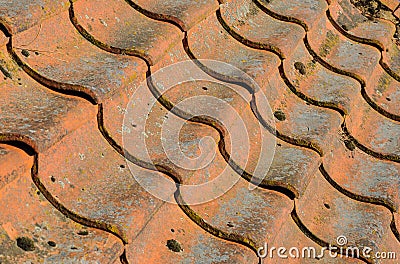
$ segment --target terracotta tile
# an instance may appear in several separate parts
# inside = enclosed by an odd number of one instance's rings
[[[344,71],[349,72],[361,80],[367,83],[372,75],[375,73],[375,69],[380,67],[379,65],[380,53],[376,48],[349,40],[339,33],[327,19],[325,16],[318,23],[319,30],[311,31],[308,36],[308,39],[312,49],[323,59],[331,65]]]
[[[317,168],[320,163],[320,159],[316,153],[310,150],[303,148],[294,146],[280,140],[277,140],[277,147],[275,151],[274,158],[267,175],[265,177],[266,180],[278,182],[283,186],[288,185],[294,186],[299,196],[302,196],[308,185],[313,173]]]
[[[360,92],[361,88],[359,83],[355,80],[349,77],[335,73],[325,68],[320,64],[313,60],[313,58],[309,53],[303,43],[297,47],[290,59],[284,61],[284,69],[286,77],[297,90],[312,99],[324,104],[327,106],[334,106],[344,112],[349,113],[354,107],[356,100],[363,100]]]
[[[27,154],[18,148],[2,144],[4,145],[0,145],[0,189],[2,189],[21,175],[27,173],[26,169],[31,166],[32,160]]]
[[[105,127],[116,142],[137,158],[149,163],[163,164],[175,170],[183,170],[184,179],[193,173],[185,170],[186,167],[195,166],[197,162],[201,162],[200,158],[205,158],[215,151],[219,136],[216,130],[203,124],[198,124],[184,120],[171,113],[163,106],[159,103],[151,93],[145,82],[142,86],[138,86],[124,106],[119,115],[114,117],[110,111],[106,112],[104,116],[105,120],[110,120],[105,122]],[[113,119],[121,120],[123,123],[117,126],[115,122],[111,123]],[[204,141],[204,146],[201,142],[203,137],[210,137]],[[200,144],[203,149],[199,150]],[[201,157],[196,156],[200,154]]]
[[[157,71],[158,69],[179,63],[187,58],[180,47],[176,46],[166,58],[152,68],[153,72],[154,82],[160,84],[156,86],[161,90],[165,90],[173,83],[180,83],[164,94],[165,98],[174,105],[179,105],[180,109],[193,114],[202,114],[207,113],[223,123],[228,132],[224,139],[226,149],[237,165],[259,179],[265,178],[263,183],[284,187],[289,187],[297,195],[301,195],[307,185],[308,177],[319,164],[319,158],[317,154],[303,148],[299,148],[279,140],[270,171],[264,170],[265,166],[269,167],[270,155],[269,151],[265,151],[270,144],[276,145],[270,140],[275,140],[266,128],[262,128],[252,112],[249,105],[251,100],[250,95],[245,89],[232,84],[224,85],[203,73],[191,63],[185,63],[178,67],[184,68],[184,70],[176,70],[172,78],[168,70],[164,74]],[[243,144],[249,147],[250,155],[243,154],[244,148],[239,156],[231,149],[232,143],[236,149],[236,144],[240,145],[236,138],[245,138],[242,136],[238,136],[236,131],[240,131],[242,121],[246,127],[244,133],[249,139],[250,144]],[[199,104],[194,100],[203,96],[208,96],[214,99],[218,99],[232,107],[225,110],[211,107],[214,103],[209,102],[206,109],[202,106],[203,102]],[[258,111],[273,124],[275,121],[271,111],[264,102],[264,98],[257,92],[255,98],[260,105]],[[189,80],[188,75],[196,79],[203,79],[210,83],[189,81],[181,84],[180,78]],[[228,72],[229,68],[219,67],[210,64],[216,70]],[[193,100],[182,106],[182,102],[190,98]],[[259,159],[264,160],[264,166],[260,166]],[[297,166],[297,164],[308,164],[305,166]],[[139,96],[142,98],[147,96]]]
[[[230,64],[248,74],[261,87],[268,85],[268,78],[265,78],[265,72],[270,74],[275,71],[276,71],[279,64],[279,57],[270,52],[259,51],[246,47],[231,37],[220,24],[215,16],[210,16],[206,20],[192,28],[188,33],[188,45],[190,50],[197,59],[207,59],[221,61]],[[214,67],[211,69],[221,74],[230,75]],[[198,41],[199,38],[203,41]],[[222,45],[218,43],[224,43]]]
[[[0,214],[0,242],[9,254],[0,253],[0,262],[85,262],[117,263],[124,249],[121,239],[127,243],[126,254],[130,263],[160,262],[167,263],[259,263],[254,251],[267,242],[274,246],[314,246],[320,250],[322,242],[335,244],[338,235],[346,235],[350,245],[369,246],[375,251],[398,251],[398,238],[391,222],[392,214],[386,207],[370,204],[376,202],[397,210],[399,199],[399,166],[394,162],[372,157],[379,155],[397,161],[400,156],[397,123],[383,116],[369,106],[360,93],[360,83],[345,74],[339,75],[314,62],[302,42],[305,28],[312,48],[327,62],[366,83],[367,96],[388,113],[398,114],[397,93],[400,64],[398,48],[391,39],[395,29],[385,21],[367,22],[347,0],[331,2],[330,13],[342,28],[357,37],[374,39],[386,48],[379,66],[379,49],[353,41],[335,29],[326,16],[327,5],[325,0],[299,1],[232,0],[220,5],[222,18],[218,22],[217,1],[185,2],[127,1],[81,0],[73,3],[70,13],[66,12],[67,3],[34,3],[22,6],[15,3],[5,9],[2,21],[13,35],[14,58],[49,90],[25,74],[9,57],[4,46],[0,62],[4,80],[0,95],[0,141],[15,140],[27,143],[39,152],[38,178],[48,190],[54,204],[65,207],[59,211],[34,187],[29,170],[33,159],[20,150],[6,145],[0,147],[0,198],[8,205]],[[211,78],[191,61],[166,75],[157,75],[158,70],[193,58],[217,60],[234,65],[254,79],[260,87],[241,87]],[[250,80],[239,71],[208,62],[207,69],[224,81],[246,83]],[[164,94],[164,106],[156,101],[145,81],[147,62],[161,93],[172,84],[173,88]],[[339,129],[343,118],[328,107],[335,107],[345,112],[346,126],[353,137],[368,150],[361,151],[348,141]],[[288,263],[359,263],[358,259],[290,259]],[[322,160],[317,152],[324,154],[323,167],[347,196],[333,188],[317,170]],[[14,240],[22,236],[34,239],[35,251],[21,251]],[[101,104],[97,107],[82,99],[50,91],[62,89]],[[256,45],[256,49],[245,46],[228,33],[230,27],[246,45]],[[281,69],[279,56],[262,50],[262,46],[286,57]],[[68,219],[60,211],[77,221],[99,229],[84,227]],[[124,154],[141,167],[127,161],[120,155],[124,149],[130,152]],[[311,106],[308,101],[316,99],[322,107]],[[292,213],[294,196],[298,220]],[[197,69],[201,80],[191,80]],[[189,31],[182,44],[183,33],[178,28]],[[400,227],[398,213],[394,213],[396,225]],[[285,85],[284,74],[294,87]],[[184,120],[197,115],[197,122]],[[301,230],[294,220],[304,223]],[[8,39],[4,35],[0,40],[5,44]],[[176,201],[188,204],[176,206]],[[220,124],[205,115],[213,116]],[[281,258],[270,262],[281,263]]]
[[[239,34],[247,40],[257,43],[260,47],[265,46],[269,46],[284,57],[289,58],[295,48],[304,36],[304,29],[296,24],[280,21],[269,16],[260,9],[257,6],[254,2],[247,0],[233,0],[221,5],[221,17],[230,29]]]
[[[0,96],[0,132],[3,140],[21,140],[28,144],[37,151],[42,152],[58,141],[66,135],[79,127],[87,120],[95,117],[95,108],[85,100],[76,97],[61,95],[51,91],[43,86],[34,81],[14,63],[8,55],[4,47],[0,54],[2,62],[2,66],[7,76],[2,80]]]
[[[135,1],[129,0],[130,3],[134,6],[136,5],[145,10],[145,12],[151,12],[148,17],[152,17],[155,19],[160,19],[173,22],[179,25],[184,31],[188,30],[200,21],[204,19],[214,12],[218,9],[218,1],[210,0],[205,0],[193,2],[194,1],[172,1],[174,0],[164,1],[161,5],[159,1],[154,0],[150,1],[144,0]]]
[[[146,88],[144,93],[139,95],[141,104],[128,105],[127,119],[129,124],[134,124],[133,128],[127,125],[125,136],[125,148],[139,158],[147,161],[165,164],[177,171],[199,165],[195,162],[205,163],[200,159],[202,155],[206,162],[210,158],[208,152],[212,154],[217,151],[213,159],[222,159],[215,144],[220,140],[216,130],[207,126],[185,121],[170,113],[158,103],[148,111],[140,105],[152,105],[154,100]],[[293,171],[304,171],[301,175],[305,178],[309,175],[308,171],[318,165],[318,156],[312,152],[304,149],[290,147],[285,142],[282,150],[274,161],[274,170],[266,176],[272,156],[271,150],[275,145],[275,138],[266,130],[261,128],[248,106],[247,105],[246,116],[241,116],[241,111],[222,108],[218,110],[220,117],[224,118],[221,114],[225,112],[225,119],[220,120],[228,131],[224,138],[225,148],[231,159],[238,165],[252,173],[257,168],[255,176],[266,177],[266,181],[284,187],[291,185],[301,190],[295,190],[296,193],[302,193],[304,181],[294,175]],[[189,81],[188,86],[181,85],[166,93],[167,98],[173,98],[180,108],[189,112],[203,110],[197,114],[213,116],[212,112],[216,112],[215,107],[226,107],[226,100],[222,106],[214,103],[210,98],[217,98],[221,87],[214,84],[207,84],[207,90],[200,88],[206,86],[197,83],[191,86]],[[217,165],[210,161],[207,167],[198,168],[196,174],[203,175],[218,175],[228,166],[227,164]],[[189,101],[188,108],[178,100],[194,98],[198,100],[201,96],[202,92],[208,95],[207,110],[195,101]],[[193,172],[183,170],[181,174],[184,183],[193,178]],[[316,165],[314,166],[295,166],[282,169],[285,164],[298,164],[307,161]],[[240,123],[247,120],[252,117],[251,127],[242,127]],[[228,104],[240,101],[234,98],[234,94],[230,97],[230,91],[226,89],[225,97],[234,99]],[[261,136],[264,136],[263,144],[265,140],[264,152],[260,152]],[[197,161],[184,158],[179,152],[188,157],[196,157]],[[201,148],[200,154],[195,151],[197,144]],[[258,167],[259,159],[263,160],[263,166]],[[289,185],[282,177],[289,179]],[[242,137],[247,133],[250,137]],[[233,114],[228,114],[228,111],[233,111]],[[179,135],[174,133],[179,130]],[[182,94],[187,96],[181,98]],[[278,145],[282,146],[282,142]]]
[[[307,106],[305,102],[296,97],[286,86],[278,74],[277,68],[273,69],[274,65],[265,59],[259,62],[261,64],[256,68],[253,66],[249,67],[248,63],[255,63],[255,58],[259,58],[270,54],[269,52],[259,51],[252,49],[245,48],[233,40],[229,41],[229,36],[223,37],[215,18],[211,17],[192,29],[189,33],[189,47],[196,57],[200,59],[216,59],[234,65],[251,76],[258,84],[262,92],[267,95],[267,98],[271,107],[274,112],[280,110],[285,112],[288,116],[286,121],[276,123],[279,132],[290,137],[298,139],[306,144],[316,143],[321,148],[327,144],[324,136],[330,136],[326,132],[339,126],[341,121],[339,116],[332,111],[311,106]],[[232,42],[233,47],[226,48],[217,46],[211,51],[205,47],[211,46],[206,42],[212,42],[222,38],[226,38],[223,42]],[[205,40],[205,43],[194,42],[193,39],[200,38]],[[325,123],[320,121],[323,119],[330,120]],[[268,72],[270,76],[264,78]],[[305,123],[304,118],[310,121]],[[237,60],[243,56],[242,61]],[[263,117],[268,121],[268,116]],[[307,116],[301,115],[307,113]],[[253,71],[254,67],[257,71]],[[263,107],[259,104],[258,107]],[[261,115],[264,112],[260,111]]]
[[[330,14],[336,23],[346,32],[354,36],[361,38],[373,40],[377,42],[384,49],[389,46],[390,41],[396,30],[394,25],[388,21],[383,19],[377,19],[371,20],[362,15],[360,11],[348,0],[342,0],[338,1],[333,1],[329,8]]]
[[[39,81],[45,78],[49,80],[44,82],[62,90],[82,91],[87,94],[97,102],[102,102],[111,95],[127,86],[140,73],[146,70],[143,61],[139,58],[117,55],[109,53],[98,48],[81,36],[74,27],[69,20],[68,10],[57,16],[49,19],[41,27],[36,26],[20,34],[16,35],[13,39],[13,44],[14,50],[18,57],[32,69],[34,73],[40,76],[35,76]],[[36,38],[32,39],[39,30],[39,33]]]
[[[239,236],[241,241],[247,241],[256,248],[264,244],[264,242],[272,239],[276,236],[276,232],[280,229],[285,220],[283,216],[289,213],[293,205],[290,199],[278,192],[256,188],[250,191],[249,184],[244,180],[240,178],[232,188],[221,196],[204,204],[192,205],[191,208],[195,213],[214,228],[219,230],[232,237]],[[229,169],[224,172],[227,178],[231,178],[232,173]],[[220,164],[220,161],[215,161],[216,164]]]
[[[127,247],[127,256],[130,263],[257,263],[258,261],[256,254],[248,248],[242,245],[224,240],[213,236],[203,230],[187,217],[178,206],[167,203],[163,205],[147,225],[145,229]],[[183,251],[175,252],[167,247],[168,241],[174,241],[178,242]]]
[[[1,147],[8,150],[8,155],[20,158],[12,160],[15,166],[15,178],[2,188],[0,196],[2,207],[0,214],[0,242],[1,246],[0,261],[7,263],[26,263],[30,262],[41,263],[45,262],[58,263],[85,262],[96,262],[107,263],[119,258],[123,250],[123,244],[118,238],[103,231],[86,227],[72,221],[62,214],[48,202],[32,182],[30,169],[34,159],[23,154],[20,150],[6,146]],[[12,165],[2,163],[1,167]]]
[[[0,46],[5,46],[9,40],[8,36],[7,38],[6,35],[4,33],[0,33]]]
[[[315,152],[308,149],[294,146],[278,139],[271,143],[271,133],[263,127],[260,128],[260,123],[255,117],[248,105],[240,114],[241,120],[245,121],[246,133],[249,137],[250,145],[249,144],[250,153],[246,160],[236,160],[234,161],[251,174],[255,181],[267,185],[271,185],[285,188],[293,192],[294,196],[301,196],[307,187],[310,178],[318,167],[320,163],[320,156]],[[225,140],[228,151],[236,142],[231,140],[232,136],[228,135]],[[271,153],[269,149],[273,142],[275,145],[272,162],[273,163],[269,163]]]
[[[101,225],[129,242],[141,229],[161,204],[161,201],[151,195],[139,185],[133,176],[154,179],[158,177],[159,173],[149,171],[132,164],[128,165],[123,157],[119,156],[105,140],[98,131],[94,122],[89,123],[72,133],[39,157],[39,167],[38,176],[48,190],[61,204],[80,217]],[[53,162],[55,157],[59,157],[57,163]]]
[[[337,241],[338,237],[345,236],[347,241],[346,247],[359,247],[361,250],[366,247],[372,248],[371,256],[376,252],[398,252],[399,249],[398,242],[391,230],[390,225],[392,217],[390,212],[384,207],[356,201],[349,198],[340,193],[335,189],[324,179],[322,175],[318,172],[313,180],[310,184],[303,198],[298,200],[296,211],[299,218],[303,225],[314,235],[326,243],[337,246],[340,246]]]
[[[249,105],[241,104],[233,105],[236,112],[236,119],[227,119],[228,115],[228,111],[219,111],[225,114],[225,119],[222,115],[223,120],[228,132],[224,138],[226,149],[232,159],[243,169],[257,179],[264,179],[262,183],[288,188],[298,195],[304,191],[308,182],[308,178],[313,172],[319,164],[319,158],[316,152],[303,148],[299,148],[277,139],[265,128],[260,126],[259,122],[255,117]],[[209,96],[214,96],[212,85],[207,85],[207,92]],[[229,98],[235,98],[229,103],[240,102],[233,96],[229,96],[229,90],[223,93]],[[175,95],[182,94],[190,89],[183,88],[181,93],[172,91]],[[249,155],[244,154],[247,149],[243,146],[248,146]],[[249,141],[244,145],[243,139],[247,137]],[[270,147],[275,147],[275,152],[271,153]],[[176,96],[171,96],[167,93],[168,98],[176,98]],[[270,166],[271,158],[273,153],[273,158]],[[241,131],[244,127],[245,131]]]
[[[284,62],[285,73],[288,79],[297,90],[303,93],[311,99],[317,101],[327,107],[335,107],[348,115],[352,112],[359,112],[363,108],[358,105],[363,105],[367,99],[378,105],[382,109],[393,115],[398,114],[397,93],[398,83],[381,68],[379,67],[375,70],[375,74],[371,77],[365,88],[366,94],[363,99],[361,91],[361,85],[355,80],[347,76],[338,74],[328,70],[317,63],[313,59],[308,53],[303,45],[295,51],[291,59]],[[297,65],[304,65],[304,73],[300,72]]]
[[[274,101],[270,102],[274,112],[279,111],[285,114],[285,120],[276,120],[276,129],[283,135],[293,138],[296,144],[311,146],[318,151],[322,155],[330,150],[332,146],[330,142],[332,137],[339,130],[342,119],[338,113],[332,110],[311,105],[298,97],[291,91],[277,74],[270,79],[269,86],[264,88],[264,94],[271,94],[270,91],[278,91],[278,96]]]
[[[303,148],[299,148],[277,139],[265,128],[260,126],[259,122],[255,117],[249,105],[248,98],[245,94],[241,94],[239,88],[235,89],[232,85],[225,87],[217,83],[191,82],[178,85],[164,94],[164,95],[170,102],[189,113],[196,114],[207,114],[223,123],[226,133],[224,138],[225,148],[235,163],[258,179],[265,179],[263,183],[277,186],[286,187],[290,186],[290,190],[298,195],[302,193],[307,185],[307,178],[319,164],[319,157],[315,152]],[[271,161],[270,147],[277,143],[274,156],[271,167],[268,172],[269,161]],[[200,100],[202,96],[208,96],[209,101],[205,108],[201,105],[203,101],[196,102],[196,98]],[[272,110],[260,107],[259,111],[265,112],[264,117],[272,118],[272,112],[269,116],[265,113]],[[155,114],[152,112],[155,116],[168,116],[169,123],[174,117],[170,114]],[[212,102],[211,98],[220,100],[224,103],[220,105]],[[161,84],[165,84],[165,79],[156,77],[157,82]],[[138,109],[132,111],[133,115],[137,116],[140,111],[139,107],[134,107]],[[195,71],[189,67],[185,67],[192,73]],[[141,135],[134,134],[132,138],[141,137]],[[161,120],[153,122],[162,124],[163,120],[159,118]],[[135,149],[134,153],[140,153],[140,149]],[[148,99],[149,95],[138,97]],[[188,103],[184,102],[190,98],[193,100]],[[249,140],[247,143],[242,143],[245,138]],[[153,130],[149,135],[156,134]],[[142,101],[143,105],[150,104]],[[263,160],[262,165],[260,167],[260,160]],[[168,85],[159,85],[163,87],[168,87]],[[297,166],[301,164],[308,164],[304,166]],[[242,146],[240,151],[237,146]],[[155,108],[155,112],[159,111]],[[247,145],[249,152],[247,152]]]
[[[398,18],[400,18],[400,8],[399,7],[395,10],[394,15]]]
[[[399,139],[400,128],[399,123],[382,116],[374,110],[366,103],[361,101],[363,103],[358,106],[359,111],[350,116],[346,121],[347,127],[351,135],[360,143],[373,151],[386,155],[394,156],[395,159],[399,160],[400,148],[400,137]]]
[[[105,1],[107,0],[82,0],[73,4],[74,15],[77,21],[92,37],[100,42],[105,44],[108,48],[117,53],[140,56],[147,59],[152,64],[156,63],[172,45],[176,43],[182,38],[182,34],[175,26],[165,23],[156,21],[146,17],[131,7],[125,1],[121,0]],[[107,9],[102,8],[108,5]]]
[[[400,83],[390,76],[387,72],[382,69],[379,69],[372,79],[370,83],[366,87],[366,91],[369,96],[378,106],[392,114],[400,116],[400,104],[399,106],[400,98]]]
[[[266,230],[260,233],[259,228],[262,228],[263,224],[254,224],[252,219],[260,219],[268,213],[265,209],[265,206],[273,208],[279,205],[284,208],[291,206],[290,200],[283,195],[272,191],[266,191],[261,189],[257,189],[253,191],[247,191],[249,184],[243,179],[229,166],[218,152],[217,152],[209,163],[203,168],[191,172],[182,174],[182,181],[185,185],[181,187],[181,193],[183,202],[190,204],[201,202],[208,202],[201,205],[191,205],[191,208],[213,227],[226,233],[232,232],[241,237],[248,237],[248,233],[256,237],[257,241],[260,241],[261,237],[273,235]],[[149,127],[145,129],[145,133],[148,135],[145,140],[150,143],[148,150],[150,154],[157,145],[156,140],[160,140],[160,135],[161,128],[155,124],[162,124],[162,120],[157,122],[155,118],[161,119],[167,114],[160,114],[162,108],[155,107],[150,111],[145,111],[151,113],[148,115],[143,115],[149,123]],[[142,158],[140,143],[134,143],[134,139],[140,136],[135,130],[143,131],[142,126],[139,122],[135,122],[136,128],[126,135],[133,139],[129,141],[134,144],[125,146],[130,152]],[[180,128],[180,121],[176,116],[167,113],[168,121],[174,126]],[[264,221],[271,229],[278,228],[281,222],[275,222],[279,217]],[[141,118],[140,110],[134,108],[132,112],[134,117]],[[167,143],[177,137],[169,139],[170,135],[161,135]],[[238,205],[235,207],[228,205],[232,203],[237,204],[240,199],[242,210]],[[178,163],[182,168],[189,166],[188,162]],[[227,224],[230,220],[236,227],[231,229]],[[197,128],[196,135],[202,135],[201,129]],[[202,184],[211,182],[212,186],[200,186]],[[205,197],[216,198],[218,199],[209,201]],[[196,189],[190,188],[192,185],[198,186]],[[141,104],[148,105],[144,99]],[[150,96],[138,96],[141,98],[147,98]],[[167,129],[168,133],[171,133],[172,129]],[[179,159],[178,162],[185,161],[185,159]],[[241,212],[241,216],[237,216],[237,212]],[[171,146],[167,145],[165,151]],[[239,152],[234,149],[232,153]],[[254,200],[260,202],[253,204]],[[239,195],[241,198],[234,198]],[[208,130],[214,131],[210,127]],[[183,132],[187,135],[189,132]],[[235,184],[232,188],[231,184]],[[242,215],[246,212],[246,216]]]
[[[324,168],[330,177],[341,187],[355,195],[365,198],[372,198],[371,201],[379,202],[397,210],[400,204],[399,194],[400,184],[400,180],[398,176],[400,172],[400,164],[375,158],[363,152],[357,148],[353,148],[353,146],[347,138],[338,136],[334,151],[330,153],[325,157],[323,162]]]
[[[396,78],[397,82],[398,81],[400,80],[400,55],[400,49],[398,44],[392,38],[392,41],[383,54],[383,63],[387,65],[388,68],[393,72],[392,77]]]
[[[330,28],[333,26],[322,19],[320,22],[320,28],[323,30],[310,32],[310,42],[311,48],[321,56],[328,64],[327,68],[333,67],[332,70],[351,77],[359,81],[364,86],[372,86],[376,85],[376,81],[382,74],[383,67],[386,72],[390,74],[392,78],[400,79],[396,72],[396,65],[398,58],[394,55],[397,51],[397,47],[393,49],[389,49],[388,52],[384,52],[382,60],[379,60],[379,53],[377,49],[367,45],[357,43],[345,38],[336,29]],[[383,115],[394,120],[399,119],[393,112],[384,110],[386,108],[380,108],[378,104],[371,98],[372,94],[363,94],[364,99],[371,102],[371,106]],[[388,60],[387,56],[394,56]],[[389,46],[395,46],[393,43]]]
[[[399,231],[400,225],[400,217],[399,213],[393,213],[393,218],[394,222],[397,232]]]
[[[399,1],[397,0],[382,0],[382,3],[388,7],[392,10],[395,10],[399,5]]]
[[[247,232],[256,237],[258,242],[264,236],[273,235],[265,230],[260,234],[259,228],[265,225],[252,223],[252,219],[262,219],[261,215],[267,214],[264,206],[275,208],[275,203],[279,204],[283,207],[291,205],[288,198],[281,194],[270,191],[265,191],[261,189],[255,189],[258,191],[246,191],[248,184],[245,180],[239,178],[239,175],[228,166],[218,152],[206,167],[196,171],[183,174],[182,182],[185,184],[182,188],[181,193],[183,201],[190,204],[205,200],[204,197],[221,193],[219,199],[200,205],[194,205],[190,207],[202,217],[213,226],[213,228],[229,233],[233,232],[241,237],[248,237]],[[157,121],[154,117],[163,119],[166,114],[160,114],[161,108],[155,107],[150,111],[145,111],[151,113],[147,116],[147,121],[149,125],[145,132],[147,134],[146,141],[150,143],[147,149],[150,157],[154,157],[153,149],[157,147],[156,140],[160,140],[160,128],[156,125]],[[141,148],[137,142],[133,143],[135,138],[141,137],[135,130],[143,131],[140,122],[135,122],[136,127],[129,132],[127,136],[132,137],[133,144],[125,147],[140,158],[143,158]],[[214,180],[217,181],[211,187],[203,187],[200,192],[198,189],[187,188],[186,185],[197,185]],[[239,195],[242,202],[243,210],[228,205],[232,202],[236,204],[238,200],[233,198]],[[272,221],[265,220],[273,230],[279,226],[281,222],[270,219]],[[172,121],[178,117],[168,114],[168,122],[179,125],[179,120]],[[141,118],[140,110],[133,108],[134,117]],[[238,209],[243,214],[246,212],[253,212],[246,216],[238,216],[236,213]],[[227,224],[231,219],[235,226],[232,232]],[[169,135],[161,135],[168,143],[169,139]],[[251,201],[258,200],[259,204],[253,204],[245,201]],[[231,187],[230,183],[234,183],[237,182],[233,188],[227,191]],[[196,130],[197,135],[201,135],[200,129]],[[225,209],[219,208],[226,202]],[[189,165],[187,163],[182,163],[181,167]],[[144,99],[141,104],[148,105]],[[140,98],[147,98],[150,96],[140,96]],[[162,119],[157,123],[162,124]],[[262,212],[257,208],[263,208]],[[273,219],[280,219],[278,216]],[[189,134],[187,131],[183,134]]]
[[[308,29],[310,30],[314,27],[315,23],[325,12],[327,8],[327,2],[322,0],[304,1],[292,0],[283,2],[279,1],[259,0],[259,1],[263,6],[281,16],[288,16],[299,20],[307,25]]]
[[[34,25],[39,24],[46,18],[56,15],[69,7],[69,0],[56,1],[46,0],[44,1],[38,0],[27,3],[16,1],[1,2],[1,11],[0,18],[1,16],[1,21],[6,27],[9,32],[14,35],[29,28]]]

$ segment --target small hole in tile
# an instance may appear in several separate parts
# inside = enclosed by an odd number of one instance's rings
[[[324,203],[324,207],[328,209],[330,209],[330,205],[326,203]]]
[[[391,100],[389,97],[386,97],[387,102],[388,101],[392,101]]]
[[[53,241],[48,241],[47,244],[51,247],[56,247],[56,243]]]
[[[21,52],[22,55],[26,57],[29,57],[30,55],[29,51],[25,49],[24,48]]]
[[[86,230],[81,230],[83,231],[79,231],[77,234],[81,236],[86,236],[90,233]]]
[[[25,237],[18,237],[16,241],[17,241],[17,246],[25,251],[34,251],[35,249],[34,242],[31,238]]]
[[[55,182],[56,180],[54,176],[50,176],[52,177],[50,178],[52,182]]]
[[[209,89],[206,87],[202,87],[203,90],[207,91]]]

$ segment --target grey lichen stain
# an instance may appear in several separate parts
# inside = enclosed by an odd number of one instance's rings
[[[224,8],[222,10],[224,19],[227,19],[227,21],[231,27],[235,27],[236,28],[244,25],[248,23],[250,19],[258,14],[260,10],[259,9],[256,5],[251,2],[245,1],[247,2],[240,2],[236,3],[232,2],[226,3]]]
[[[339,43],[339,36],[335,34],[331,31],[327,31],[326,36],[326,37],[323,43],[320,47],[319,50],[319,54],[321,57],[325,57],[330,54],[331,51],[333,47]]]

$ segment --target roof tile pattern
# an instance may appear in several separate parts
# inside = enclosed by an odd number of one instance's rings
[[[83,92],[88,95],[96,102],[101,102],[108,97],[116,92],[118,92],[128,85],[135,76],[140,72],[141,60],[137,58],[131,58],[127,56],[120,56],[101,50],[86,40],[74,27],[69,20],[69,15],[67,10],[57,16],[50,19],[40,27],[39,26],[33,27],[13,38],[13,50],[15,54],[28,70],[31,76],[40,82],[62,90],[73,92]],[[36,38],[33,38],[38,32],[40,32]]]
[[[123,245],[117,237],[100,230],[81,225],[69,219],[50,204],[32,182],[30,170],[33,163],[33,159],[20,150],[3,144],[1,149],[8,154],[1,154],[1,159],[7,159],[9,164],[14,164],[14,167],[6,168],[2,167],[1,171],[2,179],[8,175],[9,182],[2,188],[0,198],[2,206],[0,217],[1,248],[0,261],[7,263],[20,263],[33,262],[42,263],[46,261],[50,263],[69,263],[85,261],[89,262],[98,261],[105,263],[110,263],[118,259],[124,249]],[[18,246],[15,241],[20,241]]]
[[[279,247],[314,247],[318,250],[338,243],[337,237],[346,236],[346,247],[370,247],[373,252],[399,252],[400,128],[399,102],[400,62],[399,47],[393,37],[396,29],[393,23],[384,19],[366,19],[350,0],[269,1],[259,0],[196,1],[110,0],[77,0],[68,2],[37,1],[24,5],[17,1],[0,3],[2,38],[0,42],[0,70],[3,76],[0,92],[0,205],[0,263],[36,262],[61,263],[279,263],[288,260],[258,256],[256,251],[265,245]],[[341,256],[335,259],[326,254],[322,258],[290,259],[291,263],[387,263],[372,257]],[[249,76],[204,63],[196,59],[217,60],[235,66]],[[194,80],[174,84],[175,77],[199,71],[206,80]],[[172,75],[163,75],[162,69],[186,61],[186,66]],[[396,14],[397,1],[381,1]],[[156,188],[156,197],[146,190],[149,186]],[[211,98],[225,103],[213,106]],[[209,98],[195,103],[190,98]],[[192,185],[203,187],[193,192]],[[276,146],[272,152],[268,144]]]

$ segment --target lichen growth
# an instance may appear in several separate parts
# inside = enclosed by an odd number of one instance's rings
[[[325,40],[324,41],[322,45],[320,46],[319,51],[319,55],[322,57],[326,57],[331,51],[333,47],[339,43],[339,36],[335,34],[331,31],[327,31]]]

